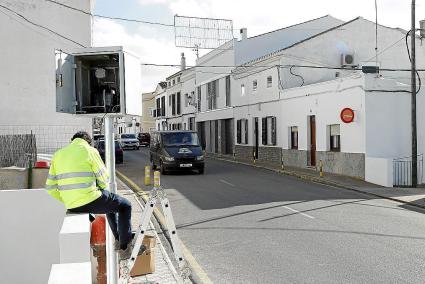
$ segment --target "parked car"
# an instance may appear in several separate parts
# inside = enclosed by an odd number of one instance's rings
[[[151,134],[150,153],[150,159],[153,169],[158,167],[163,175],[168,171],[175,171],[189,169],[197,170],[199,174],[203,174],[205,166],[204,163],[204,157],[202,149],[200,145],[197,133],[192,131],[158,131]]]
[[[119,141],[115,141],[115,160],[117,164],[119,164],[123,163],[123,150],[121,145]],[[104,162],[105,162],[105,141],[103,140],[98,140],[95,144],[95,148],[98,150],[101,157]]]
[[[138,136],[139,144],[142,146],[150,146],[150,141],[151,137],[149,133],[139,133]]]
[[[120,137],[120,141],[123,149],[128,149],[130,148],[139,150],[139,140],[137,139],[135,134],[121,134]]]

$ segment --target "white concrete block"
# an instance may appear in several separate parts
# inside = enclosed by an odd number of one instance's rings
[[[75,263],[57,264],[53,264],[51,270],[49,278],[48,284],[92,284],[91,267],[91,262],[85,262],[83,263]]]
[[[387,187],[393,187],[393,170],[392,159],[383,158],[365,157],[365,180],[372,183]]]
[[[60,263],[90,262],[90,225],[89,218],[88,214],[82,214],[80,215],[75,215],[65,216],[63,224],[60,233],[59,237],[60,255]]]
[[[19,283],[45,284],[48,280],[52,264],[59,263],[59,234],[65,212],[64,205],[52,197],[43,189],[21,190],[0,190],[0,220],[1,230],[0,239],[0,283],[16,283],[19,276]]]

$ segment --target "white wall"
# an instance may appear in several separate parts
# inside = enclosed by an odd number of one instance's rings
[[[91,130],[91,119],[81,118],[65,114],[56,113],[55,57],[54,50],[58,49],[69,50],[78,46],[74,43],[59,37],[38,27],[33,26],[10,12],[0,8],[0,27],[0,37],[3,43],[0,52],[3,66],[0,70],[2,101],[3,108],[0,114],[0,134],[5,132],[10,127],[19,126],[20,132],[29,133],[32,128],[39,138],[47,137],[46,141],[63,140],[65,136],[77,129]],[[21,14],[36,23],[51,29],[86,46],[91,46],[91,21],[89,16],[45,1],[18,0],[16,1],[6,1],[3,5]],[[66,4],[87,11],[91,11],[92,1],[69,0]],[[67,143],[71,137],[67,137]]]
[[[365,157],[365,180],[372,183],[387,187],[393,187],[393,159]]]
[[[368,92],[366,96],[366,155],[370,157],[398,158],[411,156],[411,135],[410,94],[406,93]],[[371,81],[366,85],[366,89],[371,90],[375,89],[382,90],[386,90],[397,89],[393,82],[385,82],[388,80],[380,80],[382,84],[378,87]],[[418,110],[421,110],[425,105],[418,105]],[[418,128],[419,133],[423,133],[423,129]]]
[[[59,234],[64,216],[65,212],[64,206],[59,202],[46,193],[44,189],[35,189],[33,190],[10,190],[0,191],[0,224],[1,228],[0,241],[0,283],[10,283],[23,284],[27,283],[44,284],[48,281],[51,264],[60,262],[59,247]]]
[[[363,78],[361,75],[356,75],[351,78],[341,79],[330,81],[304,87],[290,89],[282,92],[281,96],[281,100],[257,104],[235,108],[235,120],[243,118],[249,118],[249,145],[252,145],[252,117],[276,116],[277,120],[277,145],[285,149],[289,149],[289,127],[294,126],[298,126],[298,150],[308,150],[308,116],[312,115],[316,115],[316,135],[317,151],[328,151],[327,134],[327,126],[333,124],[339,124],[341,133],[341,152],[358,153],[365,153],[365,141],[364,134],[365,130]],[[340,111],[346,107],[351,107],[355,112],[355,122],[348,124],[343,123],[340,118]],[[260,120],[259,130],[261,136],[261,122]]]
[[[321,18],[320,18],[303,23],[273,31],[243,40],[235,42],[235,47],[236,53],[235,60],[237,65],[240,65],[265,55],[289,46],[299,41],[303,40],[328,29],[334,27],[343,23],[344,22],[330,16],[326,16]]]
[[[280,53],[280,64],[285,66],[298,65],[341,66],[341,53],[346,52],[354,54],[354,64],[362,64],[365,62],[375,62],[375,24],[365,19],[359,18],[339,28],[323,34],[319,36],[296,45]],[[383,68],[392,68],[396,69],[405,68],[410,69],[410,63],[407,54],[404,38],[405,32],[400,30],[382,26],[378,26],[378,64]],[[296,67],[292,69],[293,73],[301,75],[304,79],[305,85],[334,79],[337,71],[341,76],[350,74],[350,71],[303,68]],[[282,85],[286,88],[297,87],[301,85],[302,80],[298,77],[291,74],[288,67],[282,69]],[[381,73],[384,77],[397,79],[397,81],[408,83],[410,82],[410,72],[401,72],[382,71]],[[417,65],[422,67],[425,63],[425,48],[419,37],[416,42],[417,50]]]
[[[205,68],[207,67],[199,67],[195,69],[196,77],[195,85],[201,87],[201,112],[208,111],[207,106],[207,83],[218,79],[218,88],[217,105],[216,109],[226,108],[226,98],[225,77],[229,75],[235,63],[234,40],[232,40],[224,44],[218,48],[201,57],[197,61],[197,66],[230,66],[221,68],[213,67]],[[235,83],[233,76],[230,76],[231,89]],[[213,119],[220,119],[223,117],[216,117]],[[233,106],[233,101],[230,102]]]
[[[181,78],[182,79],[181,100],[182,114],[192,114],[197,111],[196,110],[195,106],[197,93],[196,95],[195,83],[196,77],[195,79],[195,74],[192,70],[188,70],[184,72]],[[193,97],[191,98],[193,99],[188,99],[188,104],[186,107],[186,94]],[[193,96],[192,94],[193,91]],[[190,103],[192,102],[193,104]]]

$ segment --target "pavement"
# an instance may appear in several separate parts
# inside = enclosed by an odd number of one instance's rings
[[[168,196],[179,236],[197,268],[192,270],[193,275],[201,272],[203,281],[193,281],[199,283],[421,283],[425,277],[425,226],[424,209],[347,188],[285,174],[279,174],[276,169],[256,168],[251,166],[208,158],[206,162],[206,171],[203,176],[192,172],[173,173],[161,176],[161,183]],[[123,174],[135,186],[147,190],[143,184],[144,166],[149,164],[149,150],[144,148],[137,151],[125,151],[123,165],[117,165],[117,171]],[[358,184],[355,179],[348,182]]]
[[[425,188],[421,187],[416,188],[402,187],[404,188],[394,187],[384,187],[355,178],[347,176],[329,173],[324,173],[321,178],[318,169],[312,168],[299,168],[286,166],[282,169],[281,167],[258,163],[250,163],[233,160],[233,156],[229,156],[211,157],[210,158],[241,164],[242,164],[274,171],[278,173],[289,175],[314,182],[336,187],[360,192],[374,196],[391,200],[414,206],[414,207],[425,208]]]
[[[154,249],[155,257],[155,271],[154,273],[131,278],[130,283],[165,283],[169,284],[174,283],[183,283],[179,275],[178,275],[170,258],[152,222],[151,222],[146,234],[156,237],[156,245]],[[140,223],[142,214],[142,207],[143,205],[139,200],[136,194],[124,183],[119,179],[117,179],[117,188],[118,194],[124,197],[130,201],[132,205],[132,230],[135,231]]]

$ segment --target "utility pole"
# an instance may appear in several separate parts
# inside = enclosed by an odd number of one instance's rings
[[[415,0],[412,0],[411,17],[411,32],[410,30],[411,38],[411,118],[412,140],[412,174],[411,172],[412,187],[417,187],[417,136],[416,113],[416,70],[415,45],[416,35],[415,30],[416,32],[415,23]]]
[[[111,116],[104,117],[105,133],[105,155],[106,167],[109,175],[109,179],[108,190],[112,193],[117,193],[117,186],[115,172],[115,153],[114,130],[113,124],[114,118]],[[107,284],[116,284],[118,280],[118,267],[117,254],[114,248],[114,237],[112,233],[111,229],[108,229],[106,234],[107,248]]]

